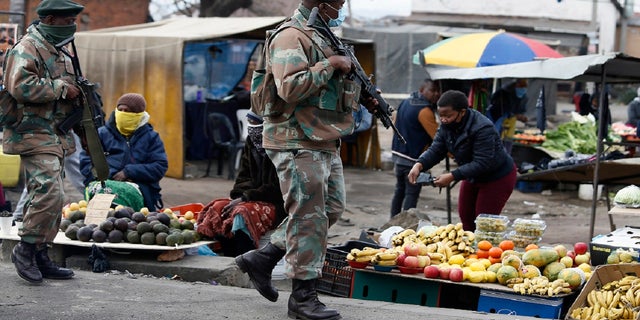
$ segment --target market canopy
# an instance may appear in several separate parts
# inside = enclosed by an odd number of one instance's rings
[[[535,61],[485,67],[467,68],[456,68],[427,64],[423,66],[430,77],[434,80],[452,79],[465,80],[511,78],[520,78],[581,81],[586,82],[601,82],[605,76],[607,83],[628,83],[640,81],[640,58],[630,56],[620,53],[609,53],[607,54],[597,54],[548,59]]]

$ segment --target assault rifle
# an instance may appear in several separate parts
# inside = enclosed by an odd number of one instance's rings
[[[332,31],[322,17],[318,15],[318,8],[314,7],[311,11],[307,24],[308,27],[313,27],[328,38],[338,54],[347,57],[352,61],[353,67],[349,74],[347,75],[349,79],[355,81],[361,86],[360,103],[362,104],[370,98],[376,99],[378,103],[373,113],[382,123],[387,130],[390,126],[403,144],[407,142],[394,124],[390,117],[393,111],[393,109],[382,97],[362,68],[354,54],[351,46],[344,45]],[[320,20],[322,27],[315,26],[316,19]]]
[[[72,36],[55,45],[56,49],[61,51],[71,60],[74,71],[76,81],[76,85],[80,88],[81,93],[76,100],[74,104],[74,110],[65,120],[58,125],[58,130],[65,134],[72,129],[80,138],[82,147],[89,155],[96,171],[96,177],[100,180],[103,187],[108,177],[109,169],[98,133],[97,128],[104,125],[104,121],[101,98],[97,91],[97,85],[89,81],[83,77],[73,36]],[[66,47],[70,42],[74,53],[72,54]]]

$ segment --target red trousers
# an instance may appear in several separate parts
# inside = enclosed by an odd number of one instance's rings
[[[513,170],[507,175],[495,181],[478,183],[472,183],[465,180],[461,181],[458,203],[458,211],[460,219],[463,225],[463,229],[469,231],[475,231],[475,219],[480,214],[492,214],[499,215],[504,207],[512,192],[515,186],[517,178],[517,168],[514,164]]]

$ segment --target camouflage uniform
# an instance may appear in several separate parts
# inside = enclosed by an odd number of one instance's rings
[[[15,124],[3,126],[3,149],[6,154],[20,154],[25,171],[28,194],[27,210],[24,219],[23,228],[19,231],[22,241],[38,245],[52,242],[58,230],[63,203],[62,172],[64,155],[75,152],[75,143],[72,134],[63,135],[56,128],[59,123],[68,116],[73,107],[71,101],[65,99],[68,85],[75,82],[70,59],[48,42],[44,38],[35,25],[31,25],[26,34],[14,48],[6,54],[6,72],[4,76],[4,84],[9,92],[17,101],[22,118]]]
[[[345,196],[343,169],[339,153],[339,137],[352,133],[354,128],[352,111],[359,106],[356,100],[359,95],[359,87],[331,66],[327,58],[335,53],[322,35],[306,25],[310,11],[301,4],[289,22],[292,26],[281,31],[274,36],[267,51],[266,69],[273,74],[279,97],[286,103],[275,104],[280,110],[270,110],[271,104],[265,107],[265,119],[263,133],[263,145],[277,170],[288,216],[271,237],[271,243],[277,247],[286,250],[286,273],[289,278],[308,280],[320,277],[326,250],[328,228],[336,222],[344,210]]]

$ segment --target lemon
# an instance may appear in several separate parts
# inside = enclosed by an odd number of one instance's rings
[[[491,266],[492,264],[490,260],[485,258],[483,258],[478,261],[482,263],[483,263],[484,267],[484,271],[485,270]]]
[[[587,273],[591,273],[592,271],[592,266],[590,264],[586,263],[581,263],[583,264],[578,265],[578,268],[582,270],[583,272]]]
[[[124,206],[122,205],[117,205],[114,209],[114,211],[118,211],[124,208]]]
[[[495,272],[491,271],[485,271],[485,282],[492,283],[493,283],[497,282],[497,275]]]
[[[68,207],[64,209],[64,217],[67,219],[69,219],[70,215],[71,211],[72,212],[69,207]]]
[[[472,271],[470,267],[464,267],[462,268],[463,272],[463,280],[468,281],[469,279],[470,274]]]
[[[150,211],[149,210],[147,207],[144,207],[140,209],[140,212],[144,214],[145,216],[149,214]]]
[[[89,203],[85,200],[82,200],[78,201],[78,204],[80,208],[86,208],[88,204]]]
[[[80,206],[77,202],[73,202],[69,205],[69,209],[72,211],[76,211],[79,210]]]
[[[77,210],[84,213],[86,213],[87,209],[87,207],[81,207]]]
[[[485,271],[486,269],[485,264],[480,261],[476,261],[478,262],[474,262],[469,266],[472,271]]]
[[[173,211],[169,208],[167,208],[162,211],[166,214],[173,214]]]
[[[194,213],[192,211],[188,211],[184,214],[184,218],[188,220],[190,220],[194,219]]]
[[[473,283],[480,283],[484,281],[485,277],[485,272],[483,271],[470,271],[469,274],[468,280]]]

